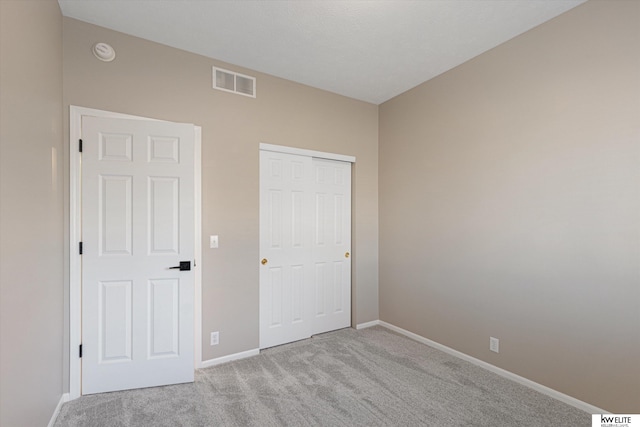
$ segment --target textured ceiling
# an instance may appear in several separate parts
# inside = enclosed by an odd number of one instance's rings
[[[586,0],[389,0],[371,1],[265,0],[258,1],[164,0],[59,0],[63,15],[195,53],[368,102],[379,104],[488,50],[580,4]]]

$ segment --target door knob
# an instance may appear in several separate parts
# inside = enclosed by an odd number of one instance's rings
[[[345,254],[345,258],[349,258],[350,254],[351,253],[347,252]]]
[[[261,261],[262,266],[263,265],[266,265],[268,262],[269,261],[265,258],[264,257]]]
[[[179,265],[177,266],[171,267],[168,269],[178,269],[181,271],[190,271],[191,269],[190,261],[180,261]]]

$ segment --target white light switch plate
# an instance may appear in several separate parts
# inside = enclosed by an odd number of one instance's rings
[[[218,248],[219,243],[218,236],[219,235],[211,235],[210,238],[210,248]]]

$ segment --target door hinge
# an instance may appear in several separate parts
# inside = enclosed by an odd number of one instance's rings
[[[83,253],[83,242],[79,242],[79,254],[82,255]]]
[[[83,143],[82,139],[79,139],[79,152],[83,152]]]
[[[82,358],[82,353],[83,347],[81,343],[79,346],[79,358]]]

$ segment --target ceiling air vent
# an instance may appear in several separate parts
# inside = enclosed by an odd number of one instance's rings
[[[234,93],[255,98],[256,96],[256,81],[255,77],[247,76],[227,70],[215,67],[213,67],[213,88],[224,91]]]

